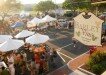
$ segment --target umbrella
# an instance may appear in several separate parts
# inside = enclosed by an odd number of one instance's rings
[[[22,22],[16,22],[15,24],[10,27],[14,28],[24,26],[24,23]]]
[[[34,18],[30,21],[28,23],[27,27],[32,27],[38,25],[39,23],[43,23],[44,22],[40,19],[35,17],[36,18]]]
[[[0,43],[2,43],[8,40],[14,38],[10,35],[0,35]]]
[[[37,19],[36,17],[29,22],[36,24],[42,23],[42,20],[38,18]]]
[[[20,40],[10,39],[10,40],[3,42],[5,43],[0,44],[0,51],[5,52],[18,49],[20,47],[25,44],[24,43],[22,40]]]
[[[42,35],[38,33],[36,33],[36,34],[31,36],[26,39],[26,43],[35,44],[45,43],[45,42],[49,40],[49,37],[46,35]]]
[[[47,15],[43,18],[42,19],[43,22],[48,22],[57,20],[57,19],[52,17],[48,15]]]
[[[27,30],[24,30],[22,31],[15,36],[15,38],[22,38],[27,37],[34,34],[35,33]]]

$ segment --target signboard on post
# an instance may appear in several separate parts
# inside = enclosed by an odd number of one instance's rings
[[[74,18],[74,38],[84,44],[90,46],[101,46],[101,37],[102,25],[103,21],[101,20],[93,14],[89,12],[88,15],[90,15],[90,17],[86,19],[86,17],[85,19],[83,15],[85,15],[84,11],[83,13],[79,14],[78,16]]]

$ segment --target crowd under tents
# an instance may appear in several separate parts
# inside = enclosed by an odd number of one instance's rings
[[[27,23],[27,27],[33,27],[38,26],[42,23],[52,22],[57,20],[57,19],[52,17],[48,15],[45,16],[45,17],[41,19],[37,18],[36,17]]]
[[[20,32],[15,36],[14,37],[14,39],[12,39],[13,37],[10,35],[0,35],[0,44],[1,42],[0,46],[0,50],[1,52],[5,52],[13,50],[16,50],[22,46],[26,43],[33,44],[38,44],[36,45],[41,44],[46,42],[50,39],[49,36],[40,34],[38,33],[35,34],[35,32],[32,32],[27,30],[23,30]],[[25,38],[22,40],[16,40],[19,38]]]
[[[15,71],[15,75],[21,75],[23,73],[24,75],[28,74],[28,75],[32,74],[32,66],[30,66],[33,61],[37,61],[35,63],[35,68],[38,70],[36,72],[37,75],[40,74],[46,73],[49,72],[50,69],[47,67],[51,67],[47,64],[49,64],[49,62],[51,62],[50,65],[55,63],[54,62],[53,60],[52,62],[53,57],[50,57],[54,55],[52,54],[54,50],[53,49],[49,49],[49,47],[44,43],[46,42],[50,39],[49,36],[40,34],[38,33],[33,32],[26,30],[24,30],[20,32],[15,36],[14,37],[13,39],[6,40],[5,42],[0,44],[0,49],[1,57],[3,57],[3,60],[0,63],[4,64],[2,65],[5,69],[5,70],[9,71],[10,74],[11,72],[11,68],[10,68],[12,64],[13,65],[12,67]],[[18,38],[23,38],[27,39],[25,41],[21,40],[18,40]],[[7,60],[11,59],[12,63],[11,65],[9,64],[8,63],[9,61]],[[25,72],[21,72],[19,71],[23,71],[23,64],[26,68],[25,67]],[[42,67],[43,72],[41,72],[41,70],[39,68],[41,68],[42,65],[46,67]],[[39,64],[38,68],[37,69],[36,66],[37,68],[37,64]],[[7,59],[4,60],[4,58],[5,58]],[[24,62],[25,64],[22,63]],[[26,53],[26,57],[25,55]],[[44,60],[46,61],[43,61]]]

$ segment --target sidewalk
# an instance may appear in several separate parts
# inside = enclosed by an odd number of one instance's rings
[[[89,52],[87,52],[83,54],[68,62],[68,64],[67,64],[69,68],[70,69],[74,71],[81,65],[87,62],[89,58]]]
[[[73,71],[69,69],[67,65],[65,65],[52,72],[46,75],[68,75],[73,72]],[[75,75],[75,73],[73,74]]]
[[[74,71],[80,66],[85,63],[89,60],[89,51],[79,56],[74,59],[69,61],[67,65],[68,65],[69,69],[70,69]],[[97,47],[97,50],[104,51],[106,51],[106,43],[102,46],[104,47]]]
[[[106,51],[106,42],[105,44],[104,42],[103,47],[97,47],[97,50],[102,50]]]

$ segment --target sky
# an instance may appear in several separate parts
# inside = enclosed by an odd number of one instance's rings
[[[36,4],[41,1],[47,1],[45,0],[20,0],[22,4],[32,4],[36,3]],[[65,0],[52,0],[53,2],[59,4],[59,3],[63,3]]]

